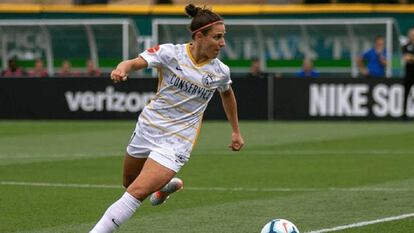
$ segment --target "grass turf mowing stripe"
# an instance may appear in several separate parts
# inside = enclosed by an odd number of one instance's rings
[[[250,188],[236,187],[232,188],[216,187],[185,187],[186,190],[193,191],[213,191],[236,192],[320,192],[327,191],[350,192],[413,192],[414,189],[402,188],[337,188],[333,187],[329,188]],[[119,185],[110,185],[88,184],[73,184],[55,183],[33,182],[6,181],[0,181],[0,185],[23,186],[51,187],[78,188],[96,188],[117,189],[124,188]]]
[[[385,218],[368,221],[359,222],[346,225],[338,226],[331,228],[322,229],[308,232],[305,233],[321,233],[338,231],[347,229],[361,227],[365,226],[370,225],[387,222],[392,221],[400,220],[408,218],[414,217],[414,213],[408,213],[410,214],[406,214],[395,216],[387,217]]]

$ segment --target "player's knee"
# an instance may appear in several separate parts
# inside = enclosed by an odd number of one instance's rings
[[[137,199],[142,202],[144,200],[152,193],[150,190],[144,187],[138,186],[131,186],[131,185],[127,188],[127,192],[129,193]]]

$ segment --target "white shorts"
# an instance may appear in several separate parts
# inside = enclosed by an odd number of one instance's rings
[[[162,147],[161,145],[158,145],[148,138],[138,131],[139,132],[134,132],[127,147],[127,153],[131,156],[137,158],[150,158],[163,166],[168,168],[172,170],[177,173],[188,160],[190,156],[184,156],[179,153],[175,153],[171,148]]]

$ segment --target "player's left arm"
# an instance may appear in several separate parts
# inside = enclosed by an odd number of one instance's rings
[[[237,104],[235,96],[231,87],[230,85],[229,89],[222,92],[220,92],[220,94],[224,110],[232,128],[232,141],[228,148],[230,148],[234,151],[238,151],[242,148],[244,144],[244,140],[241,134],[239,127],[237,108]]]

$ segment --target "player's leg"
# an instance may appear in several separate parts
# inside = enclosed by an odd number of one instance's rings
[[[141,134],[137,134],[134,130],[129,143],[126,149],[123,166],[123,186],[126,188],[133,182],[140,173],[143,167],[145,162],[151,151],[148,148],[148,142],[143,138]]]
[[[404,90],[403,107],[403,114],[402,116],[404,120],[407,118],[407,101],[409,93],[410,87],[410,80],[409,80],[410,78],[406,75],[404,79]]]
[[[152,193],[159,190],[163,187],[175,176],[176,172],[171,169],[164,166],[159,163],[151,158],[148,158],[144,165],[144,166],[140,174],[131,184],[126,191],[133,196],[138,200],[142,202],[144,200]]]
[[[404,90],[403,107],[403,116],[402,114],[403,120],[407,120],[408,118],[407,112],[408,104],[408,100],[411,89],[414,83],[414,77],[410,77],[407,73],[404,79]]]
[[[147,156],[139,157],[134,157],[128,154],[128,151],[125,155],[124,159],[123,168],[123,187],[128,188],[131,183],[135,180],[140,173],[143,167],[146,160],[147,160]]]
[[[405,99],[406,97],[406,101],[404,107],[406,108],[405,111],[407,111],[408,105],[407,107],[408,103],[407,105],[408,101],[409,96],[410,97],[412,98],[412,96],[410,96],[411,92],[412,87],[413,89],[414,83],[414,77],[412,76],[408,77],[409,81],[408,80],[408,84],[406,88],[407,92],[406,90],[407,93]],[[408,119],[408,116],[406,112],[407,117]],[[412,101],[413,100],[409,101],[412,102]]]
[[[140,206],[142,201],[150,194],[160,189],[164,186],[175,176],[176,172],[162,165],[149,157],[146,161],[138,177],[128,186],[127,190],[122,197],[107,209],[103,216],[91,231],[91,233],[108,233],[112,232],[131,217],[139,206]]]
[[[131,183],[135,180],[140,173],[146,160],[148,156],[144,156],[141,158],[137,158],[137,155],[131,156],[127,152],[124,159],[123,180],[123,187],[128,188]],[[159,205],[165,202],[169,197],[169,195],[182,189],[183,187],[183,181],[176,177],[175,177],[159,190],[151,194],[150,201],[152,205]]]

